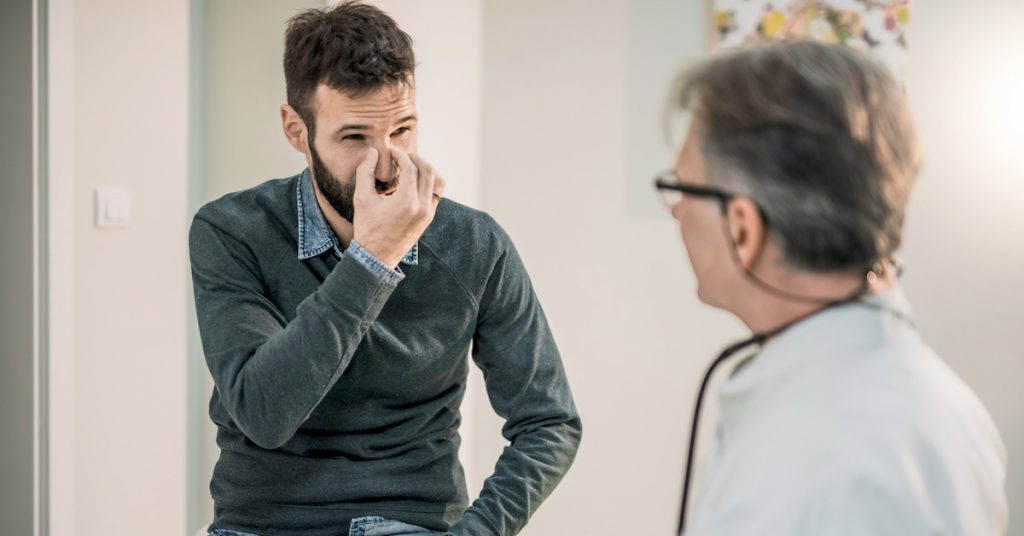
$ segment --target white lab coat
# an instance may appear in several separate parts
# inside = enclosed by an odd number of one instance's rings
[[[1005,534],[1008,520],[1005,489],[1006,451],[993,421],[977,397],[936,354],[925,345],[911,324],[887,312],[852,304],[820,313],[794,326],[766,344],[760,353],[732,375],[719,390],[720,412],[713,455],[685,536],[794,535],[988,536]],[[910,314],[903,292],[898,288],[868,299],[874,303]]]

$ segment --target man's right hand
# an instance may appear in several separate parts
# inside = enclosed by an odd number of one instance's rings
[[[368,251],[388,266],[394,268],[418,240],[433,219],[440,197],[444,192],[445,182],[426,161],[415,154],[410,154],[391,146],[390,155],[385,155],[396,163],[398,170],[397,187],[386,195],[377,192],[374,172],[380,156],[376,149],[370,149],[366,158],[356,170],[353,226],[354,239]]]

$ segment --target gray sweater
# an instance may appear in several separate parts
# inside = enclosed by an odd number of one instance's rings
[[[338,254],[334,248],[301,260],[297,254],[298,220],[296,193],[306,173],[225,196],[204,206],[196,215],[190,231],[190,253],[198,318],[206,360],[216,385],[210,401],[210,416],[217,426],[220,454],[210,486],[215,505],[214,527],[264,534],[346,535],[351,518],[376,515],[458,535],[515,535],[565,474],[575,457],[582,429],[556,345],[525,270],[507,234],[486,214],[444,199],[418,245],[417,263],[400,266],[405,279],[384,278],[351,254]],[[471,347],[473,361],[483,370],[492,407],[505,421],[502,433],[509,443],[476,501],[470,506],[459,456],[459,408],[464,395]]]

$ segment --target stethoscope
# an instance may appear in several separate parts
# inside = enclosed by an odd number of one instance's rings
[[[728,346],[714,360],[708,368],[702,380],[695,404],[688,446],[681,503],[680,508],[678,534],[682,534],[685,528],[695,448],[702,404],[705,393],[713,373],[725,361],[742,350],[755,346],[761,347],[765,342],[804,320],[830,309],[851,304],[867,307],[889,313],[913,327],[914,323],[910,317],[902,312],[880,304],[863,301],[872,283],[885,274],[888,267],[894,268],[898,278],[902,273],[902,264],[895,258],[889,259],[888,263],[878,262],[868,269],[858,288],[845,297],[837,300],[815,298],[791,293],[768,284],[750,271],[740,260],[734,243],[731,249],[736,264],[751,282],[767,291],[790,300],[817,303],[822,306],[781,325],[771,330],[757,334]]]

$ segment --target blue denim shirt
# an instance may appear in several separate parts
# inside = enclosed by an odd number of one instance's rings
[[[343,254],[341,244],[327,223],[317,202],[309,168],[305,168],[299,180],[296,190],[298,221],[298,258],[302,260],[317,256],[332,248],[340,258]],[[356,241],[352,240],[347,251],[372,273],[389,284],[396,284],[406,277],[400,268],[392,269],[379,260]],[[418,265],[418,244],[415,244],[402,260],[400,264]]]

